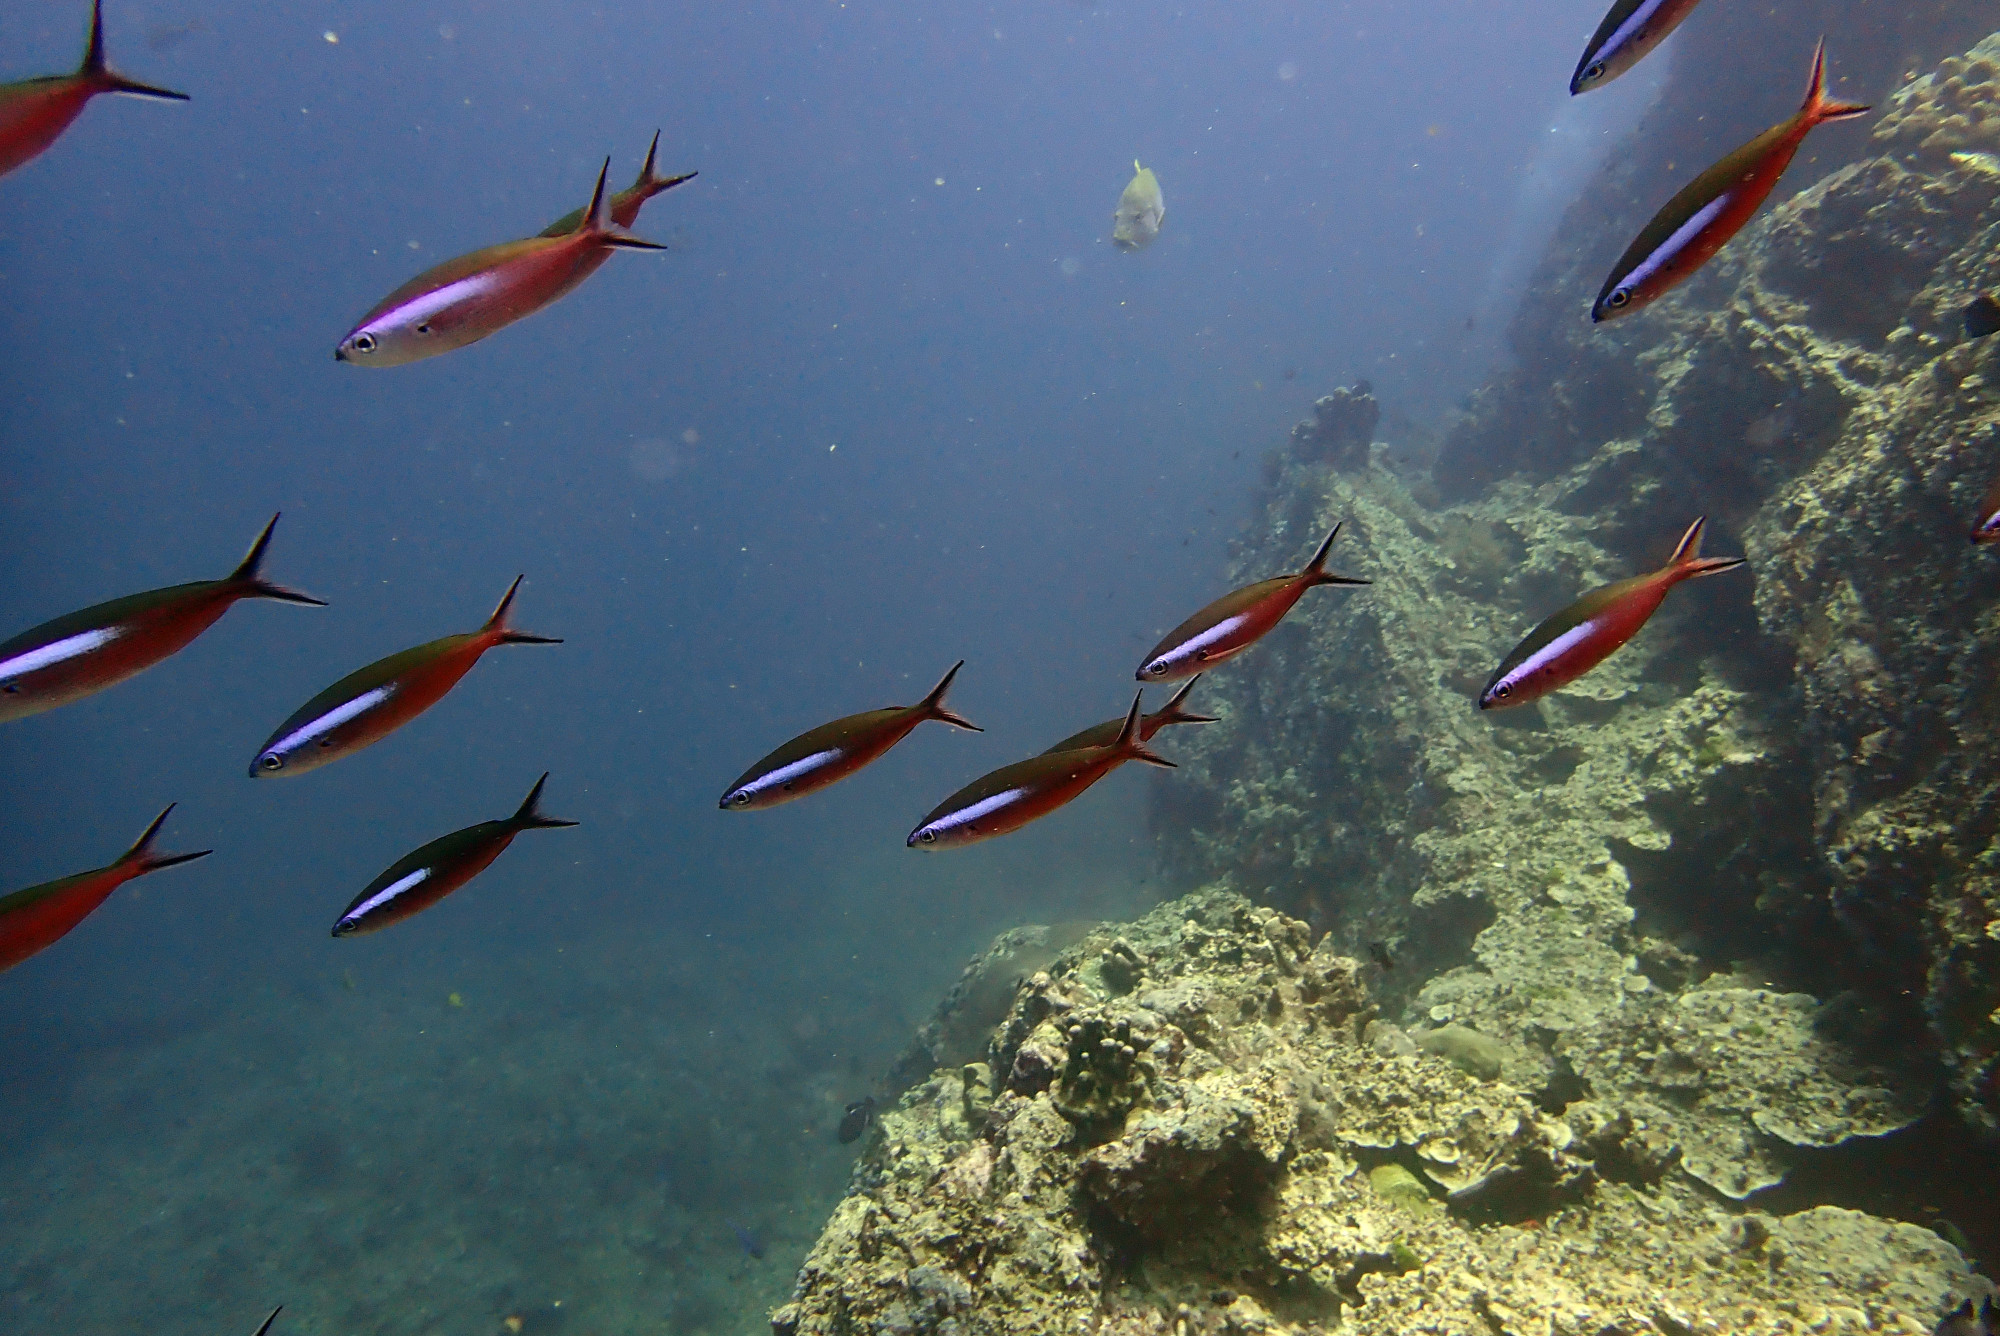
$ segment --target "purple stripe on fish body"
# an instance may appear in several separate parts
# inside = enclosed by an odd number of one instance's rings
[[[1667,5],[1670,0],[1646,0],[1619,27],[1595,54],[1599,60],[1607,60],[1622,50],[1637,37],[1643,34]]]
[[[1500,676],[1489,686],[1486,695],[1493,698],[1523,693],[1535,678],[1556,673],[1577,649],[1594,638],[1602,629],[1600,619],[1590,619],[1580,623],[1524,658],[1521,662]]]
[[[1733,198],[1732,192],[1725,192],[1699,210],[1634,267],[1616,287],[1629,293],[1639,291],[1677,257],[1721,215]]]
[[[1025,788],[1013,788],[998,793],[927,823],[911,836],[909,843],[932,843],[939,839],[973,827],[980,819],[1013,806],[1028,796],[1030,791]],[[923,839],[927,832],[932,836],[930,840]]]

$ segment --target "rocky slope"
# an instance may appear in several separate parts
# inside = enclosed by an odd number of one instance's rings
[[[1506,1044],[1512,1064],[1552,1071],[1572,1036],[1654,993],[1671,996],[1716,974],[1833,999],[1804,1029],[1829,1071],[1875,1070],[1848,1133],[1873,1134],[1912,1118],[1941,1078],[1966,1118],[2000,1128],[2000,751],[1994,721],[2000,570],[1964,537],[1979,496],[2000,468],[2000,339],[1964,342],[1957,309],[2000,278],[2000,36],[1903,88],[1879,116],[1863,157],[1774,208],[1693,282],[1655,308],[1590,336],[1639,399],[1636,412],[1603,412],[1596,381],[1559,384],[1537,421],[1562,423],[1569,443],[1496,461],[1473,496],[1393,473],[1375,458],[1339,468],[1293,443],[1277,457],[1267,501],[1225,583],[1291,570],[1336,517],[1350,524],[1337,557],[1372,588],[1311,594],[1281,632],[1203,687],[1202,708],[1227,720],[1176,742],[1184,774],[1158,787],[1158,822],[1182,870],[1305,914],[1353,952],[1376,940],[1407,961],[1389,998],[1421,1022],[1466,1025]],[[1745,552],[1750,568],[1681,588],[1636,642],[1576,686],[1526,710],[1481,716],[1471,698],[1520,635],[1583,589],[1659,564],[1689,520],[1710,515],[1709,552]],[[1732,1196],[1783,1174],[1785,1139],[1765,1127],[1745,1145],[1762,1148]],[[1453,464],[1499,428],[1490,415],[1448,441],[1438,475],[1463,481]]]

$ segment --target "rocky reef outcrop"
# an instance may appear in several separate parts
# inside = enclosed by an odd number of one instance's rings
[[[1421,1045],[1379,1015],[1367,965],[1337,953],[1299,920],[1212,889],[1166,905],[1133,924],[1099,926],[1018,984],[1006,1015],[976,1059],[932,1070],[871,1132],[852,1182],[772,1323],[779,1336],[861,1333],[1310,1333],[1565,1336],[1901,1332],[1921,1336],[1959,1297],[1988,1291],[1951,1245],[1927,1229],[1826,1206],[1780,1218],[1728,1209],[1677,1168],[1646,1104],[1608,1074],[1600,1097],[1555,1113],[1475,1040]],[[1651,1022],[1677,1031],[1647,1042],[1700,1064],[1701,1038],[1718,1026],[1778,1021],[1798,1004],[1741,990],[1713,990]],[[1576,1050],[1585,1063],[1631,1061],[1638,1049],[1586,1044]],[[968,999],[994,974],[989,958],[968,970]]]
[[[1349,522],[1346,568],[1377,581],[1365,591],[1311,594],[1280,632],[1204,686],[1204,709],[1227,721],[1175,742],[1183,773],[1157,789],[1158,824],[1180,870],[1303,914],[1353,952],[1378,940],[1402,963],[1385,996],[1413,1024],[1466,1027],[1505,1045],[1507,1072],[1527,1082],[1573,1076],[1646,1105],[1655,1132],[1693,1108],[1736,1117],[1670,1133],[1686,1169],[1732,1197],[1777,1180],[1797,1149],[1878,1134],[1913,1120],[1939,1086],[1968,1121],[2000,1130],[2000,648],[2000,569],[1965,541],[1974,505],[2000,467],[2000,339],[1964,342],[1956,313],[1970,294],[2000,280],[2000,36],[1903,87],[1880,113],[1863,156],[1770,210],[1697,278],[1645,314],[1586,335],[1628,407],[1596,402],[1608,384],[1569,365],[1528,424],[1522,400],[1501,386],[1447,442],[1435,477],[1398,476],[1378,457],[1340,469],[1287,455],[1229,575],[1235,583],[1293,568],[1332,519]],[[1582,590],[1659,564],[1686,523],[1710,515],[1709,552],[1745,552],[1749,569],[1681,588],[1637,640],[1575,686],[1528,709],[1481,716],[1472,697],[1519,636]],[[1707,1033],[1766,1050],[1749,1074],[1676,1038]],[[1788,1112],[1773,1105],[1784,1089],[1814,1092]],[[1601,1065],[1620,1046],[1646,1058]]]

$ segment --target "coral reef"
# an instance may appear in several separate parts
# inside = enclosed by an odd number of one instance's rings
[[[1586,1075],[1563,1056],[1586,1034],[1599,1054],[1657,1039],[1727,992],[1772,1044],[1787,1035],[1786,1066],[1823,1074],[1831,1124],[1774,1113],[1720,1068],[1704,1068],[1699,1096],[1644,1077],[1691,1170],[1732,1194],[1782,1176],[1790,1148],[1885,1131],[1915,1117],[1941,1075],[1963,1117],[2000,1129],[2000,738],[1994,734],[1996,575],[1964,539],[1973,507],[2000,464],[2000,340],[1962,343],[1956,318],[1968,292],[2000,284],[2000,145],[1993,139],[2000,36],[1903,87],[1880,113],[1865,155],[1777,206],[1681,292],[1613,331],[1594,331],[1581,362],[1553,358],[1539,403],[1498,385],[1445,445],[1434,480],[1287,459],[1230,575],[1248,578],[1344,517],[1373,587],[1354,599],[1305,602],[1287,625],[1204,691],[1223,723],[1182,742],[1183,782],[1159,788],[1155,811],[1176,865],[1333,928],[1345,950],[1387,941],[1400,965],[1380,988],[1412,1020],[1466,1027],[1502,1045],[1501,1068],[1516,1081],[1579,1079],[1640,1101],[1631,1064]],[[1750,570],[1680,590],[1635,642],[1575,686],[1531,709],[1480,717],[1470,697],[1518,636],[1581,589],[1656,565],[1683,524],[1706,512],[1712,552],[1744,551]]]
[[[772,1321],[779,1336],[831,1333],[1352,1333],[1357,1336],[1482,1332],[1590,1336],[1612,1333],[1923,1333],[1961,1297],[1988,1292],[1952,1246],[1928,1230],[1826,1206],[1783,1217],[1731,1211],[1655,1155],[1637,1114],[1586,1101],[1572,1117],[1544,1112],[1521,1085],[1475,1076],[1419,1048],[1376,1017],[1365,966],[1313,941],[1305,923],[1211,889],[1086,936],[1020,986],[981,1063],[938,1069],[881,1119],[850,1186]],[[1791,1013],[1788,999],[1714,994],[1684,1024]]]

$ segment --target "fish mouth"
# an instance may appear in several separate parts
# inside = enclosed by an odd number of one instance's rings
[[[333,359],[337,362],[344,362],[348,360],[344,348],[337,346],[333,353]]]

